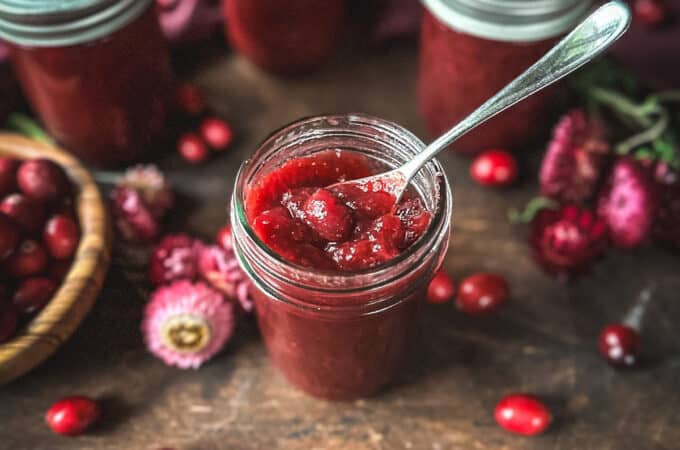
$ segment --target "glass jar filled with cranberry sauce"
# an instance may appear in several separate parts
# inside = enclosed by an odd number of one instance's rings
[[[307,71],[316,67],[330,57],[343,32],[345,0],[223,0],[227,35],[233,47],[256,65],[268,71],[281,74],[288,74]]]
[[[432,135],[439,135],[466,116],[546,53],[559,38],[579,22],[591,6],[592,0],[424,0],[425,10],[422,26],[418,88],[419,108]],[[485,123],[456,141],[452,146],[455,151],[475,152],[493,147],[516,148],[526,142],[539,127],[541,119],[550,106],[556,91],[554,87],[534,95]]]
[[[162,135],[171,104],[173,79],[167,47],[159,27],[152,0],[0,0],[0,37],[10,44],[13,67],[31,105],[56,140],[88,162],[100,165],[115,165],[130,162],[145,156]]]
[[[414,179],[410,188],[397,203],[387,187],[360,189],[344,189],[330,186],[339,181],[360,178],[405,163],[424,148],[424,144],[411,133],[395,124],[369,116],[351,115],[347,116],[325,116],[302,120],[275,132],[240,168],[231,202],[231,217],[236,256],[252,282],[259,326],[272,361],[293,384],[312,395],[333,400],[346,400],[373,394],[393,378],[412,343],[417,315],[429,283],[440,266],[448,247],[451,218],[451,192],[441,165],[435,160],[427,164]]]

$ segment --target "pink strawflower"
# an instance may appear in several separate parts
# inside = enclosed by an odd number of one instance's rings
[[[602,169],[609,151],[609,146],[604,139],[605,130],[603,124],[597,120],[588,118],[582,110],[573,110],[562,117],[555,127],[553,134],[542,163],[539,176],[542,194],[564,203],[580,203],[589,198],[594,194],[601,176]]]
[[[162,218],[171,208],[174,204],[175,197],[172,187],[161,171],[155,165],[135,165],[127,170],[117,185],[133,189],[138,192],[153,216],[158,219]]]
[[[204,362],[210,359],[222,349],[233,334],[235,323],[234,313],[232,304],[225,301],[220,293],[201,282],[193,283],[187,280],[181,280],[159,288],[152,294],[150,302],[146,306],[142,329],[147,347],[151,353],[163,360],[166,364],[184,369],[200,367]]]
[[[201,243],[184,233],[166,235],[156,247],[151,255],[149,263],[149,277],[152,283],[156,285],[165,284],[180,279],[194,280],[197,275],[197,260]]]
[[[138,191],[124,186],[119,186],[111,194],[113,204],[112,208],[116,226],[122,237],[127,241],[140,242],[146,242],[151,241],[157,237],[160,231],[160,226],[159,224],[140,195]]]
[[[198,270],[201,277],[221,292],[231,301],[236,302],[244,312],[251,312],[253,308],[253,302],[249,294],[250,282],[240,267],[233,251],[229,251],[217,246],[205,246],[199,251],[198,264]]]

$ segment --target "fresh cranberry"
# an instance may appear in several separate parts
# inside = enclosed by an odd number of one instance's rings
[[[34,240],[29,239],[22,241],[17,250],[6,259],[3,263],[4,270],[9,275],[16,278],[20,278],[37,274],[43,271],[47,264],[48,260],[47,252],[41,243]]]
[[[318,189],[306,202],[304,208],[305,216],[305,220],[308,226],[318,233],[324,239],[334,242],[342,242],[346,240],[352,231],[353,225],[352,217],[348,208],[343,204],[329,191],[325,189]]]
[[[48,271],[48,277],[56,283],[60,284],[70,271],[73,261],[71,260],[53,260],[49,266]]]
[[[71,258],[75,252],[79,242],[80,235],[78,226],[72,218],[67,215],[54,215],[47,222],[44,229],[43,238],[45,244],[52,258],[60,260]]]
[[[427,296],[427,302],[434,304],[442,304],[447,302],[452,299],[456,292],[456,287],[453,280],[444,270],[440,270],[433,278],[428,287]]]
[[[201,127],[200,129],[203,140],[212,148],[216,150],[225,150],[233,140],[233,132],[231,126],[225,121],[219,118],[211,117],[212,118],[207,118],[201,123]]]
[[[647,26],[652,27],[659,25],[666,19],[666,10],[661,0],[635,0],[633,7],[635,20]]]
[[[38,230],[44,223],[46,216],[45,209],[41,203],[22,194],[15,193],[7,196],[0,203],[0,211],[4,213],[26,230],[32,232]]]
[[[456,306],[462,311],[469,314],[483,314],[493,312],[506,302],[510,294],[510,289],[508,284],[505,279],[497,275],[490,273],[477,273],[466,278],[460,283],[458,294],[456,300]]]
[[[67,195],[69,188],[69,184],[68,179],[63,169],[58,165],[52,161],[47,159],[34,159],[22,163],[17,172],[17,178],[20,189],[28,196],[36,200],[47,202],[59,199]]]
[[[218,246],[227,251],[231,251],[233,248],[233,242],[232,229],[231,225],[226,225],[219,229],[216,235],[216,242]]]
[[[20,231],[16,223],[4,214],[0,212],[0,262],[13,253],[19,243],[20,235]]]
[[[48,411],[46,415],[46,422],[55,433],[67,436],[76,436],[81,434],[93,425],[99,418],[101,414],[100,408],[96,402],[89,398],[81,396],[67,397],[53,404]]]
[[[19,284],[14,293],[12,301],[21,313],[25,315],[30,315],[39,311],[47,304],[56,290],[57,286],[53,281],[48,278],[42,277],[33,277],[25,279]]]
[[[614,324],[606,327],[602,330],[599,339],[599,350],[603,357],[611,364],[617,366],[632,366],[637,363],[639,354],[639,334],[634,328],[621,324]]]
[[[16,191],[18,189],[16,177],[17,170],[20,164],[20,161],[16,159],[7,157],[0,157],[0,196],[4,196]]]
[[[188,162],[193,164],[197,164],[205,161],[209,154],[209,150],[198,135],[191,133],[186,133],[179,137],[178,146],[178,150],[181,156]]]
[[[504,150],[489,150],[478,155],[473,161],[470,167],[470,174],[475,181],[482,185],[495,187],[506,186],[514,182],[518,174],[518,168],[516,160],[513,155]]]
[[[13,304],[6,302],[0,302],[0,344],[5,342],[14,337],[19,325],[19,315],[17,309]]]
[[[551,415],[549,409],[539,399],[534,396],[522,393],[509,395],[500,400],[495,409],[495,418],[498,424],[505,429],[511,432],[523,435],[530,436],[536,435],[542,433],[547,428],[551,421]]]
[[[186,114],[194,116],[201,114],[205,109],[205,103],[203,95],[196,86],[189,84],[183,84],[177,88],[177,97],[178,103],[182,111]],[[171,0],[166,3],[177,3],[177,0]]]

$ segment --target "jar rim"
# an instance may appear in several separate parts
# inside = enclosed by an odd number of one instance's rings
[[[54,0],[0,0],[0,38],[15,45],[42,47],[51,47],[75,45],[102,38],[118,30],[142,14],[152,4],[154,0],[72,0],[55,2]]]
[[[424,6],[439,20],[451,28],[486,39],[510,42],[531,42],[543,40],[558,36],[573,28],[592,6],[593,0],[421,0]]]
[[[437,173],[437,179],[433,180],[439,192],[432,220],[425,233],[414,243],[396,257],[378,266],[358,271],[344,272],[311,269],[283,258],[266,245],[255,233],[248,220],[244,203],[247,172],[256,159],[251,157],[244,161],[237,174],[231,204],[231,219],[235,237],[239,234],[244,234],[249,243],[254,243],[259,255],[269,258],[269,262],[302,275],[300,279],[286,278],[282,280],[296,287],[310,291],[332,294],[337,293],[348,294],[362,292],[368,289],[379,288],[390,283],[399,277],[399,272],[407,271],[406,265],[419,262],[438,241],[443,228],[448,236],[451,207],[451,188],[442,167],[438,160],[433,160],[425,166],[429,170]],[[408,130],[390,121],[364,114],[343,114],[341,115],[322,115],[300,119],[273,132],[257,147],[259,151],[299,127],[325,121],[346,121],[352,124],[367,124],[373,126],[385,126],[397,131],[408,141],[421,149],[425,147],[424,143]],[[244,259],[242,254],[244,250],[235,238],[235,250],[240,263],[252,279],[256,280],[258,276]],[[308,279],[315,277],[324,278],[324,283],[310,285]],[[356,282],[357,279],[371,280],[364,283]],[[362,287],[351,287],[351,284],[357,284]],[[268,272],[270,276],[276,275]]]

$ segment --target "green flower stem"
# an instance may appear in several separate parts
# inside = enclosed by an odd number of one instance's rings
[[[638,105],[633,102],[629,98],[614,91],[596,86],[592,86],[588,90],[590,97],[610,108],[618,113],[624,114],[637,122],[640,127],[649,128],[653,126],[655,122],[648,116],[652,112],[646,104]]]
[[[617,153],[622,154],[628,154],[634,149],[640,146],[654,141],[661,138],[667,129],[669,122],[668,114],[662,110],[659,113],[659,118],[655,124],[642,132],[632,136],[617,144],[616,149]]]
[[[516,209],[511,209],[508,213],[509,220],[513,223],[522,223],[527,224],[531,222],[538,212],[544,209],[556,209],[560,206],[556,201],[547,197],[539,196],[530,200],[523,211],[519,211]]]
[[[25,115],[20,113],[13,113],[9,115],[7,123],[10,128],[33,139],[52,145],[56,142],[49,135],[36,121]]]

